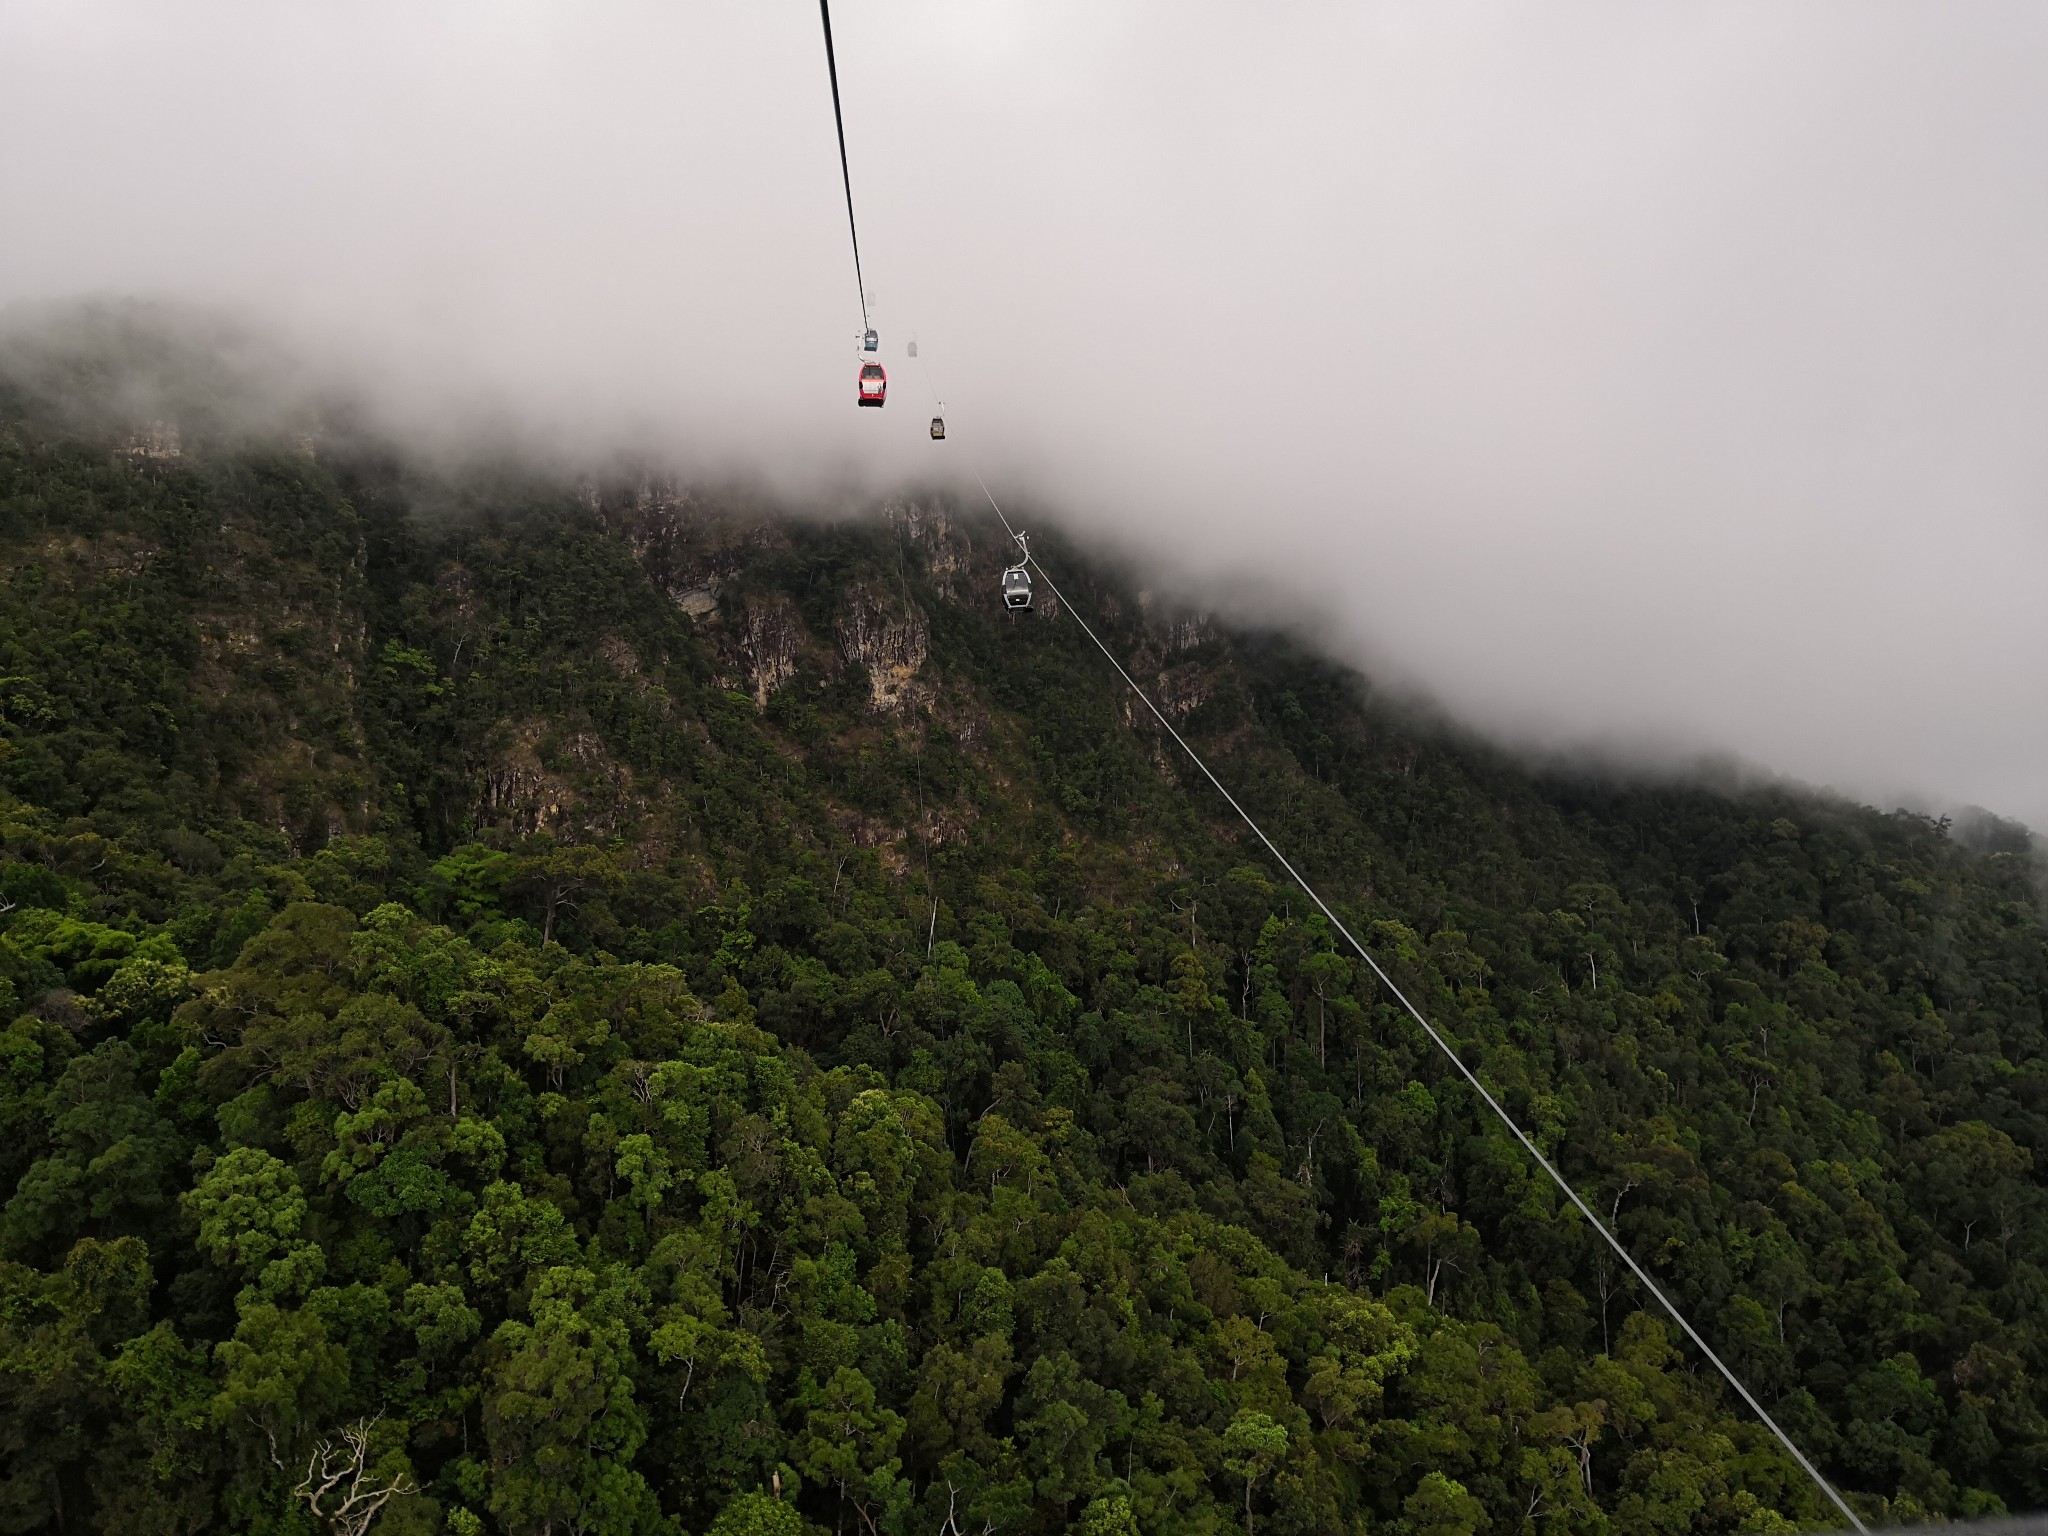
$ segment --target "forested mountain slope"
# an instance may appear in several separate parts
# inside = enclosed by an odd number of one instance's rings
[[[933,497],[828,526],[660,480],[436,474],[340,438],[237,444],[192,430],[71,428],[20,391],[0,399],[0,1018],[0,1530],[330,1530],[403,1532],[1348,1532],[1768,1531],[1829,1524],[1822,1498],[1644,1298],[1186,768],[1066,616],[996,606],[997,530]],[[1964,846],[1943,826],[1800,794],[1552,780],[1402,712],[1294,645],[1160,612],[1047,541],[1044,554],[1105,635],[1807,1449],[1873,1519],[2048,1505],[2047,944],[2024,835]]]

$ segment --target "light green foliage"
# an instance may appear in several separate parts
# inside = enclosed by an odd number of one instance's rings
[[[1287,1429],[1263,1412],[1240,1410],[1230,1423],[1221,1441],[1222,1465],[1226,1471],[1244,1480],[1245,1517],[1248,1536],[1253,1529],[1253,1490],[1258,1481],[1272,1472],[1285,1456],[1288,1446]]]
[[[309,1209],[291,1166],[259,1147],[236,1147],[214,1162],[184,1199],[185,1208],[197,1222],[197,1247],[215,1263],[251,1273],[259,1272],[276,1257],[291,1252]]]
[[[168,955],[138,952],[125,957],[87,1002],[87,1009],[96,1019],[131,1028],[144,1020],[163,1021],[191,993],[191,971],[161,935],[144,945],[155,944],[169,951]]]
[[[488,1185],[482,1193],[482,1208],[472,1218],[462,1239],[471,1277],[479,1284],[492,1285],[515,1281],[534,1268],[565,1263],[577,1257],[578,1245],[559,1208],[547,1201],[530,1197],[515,1183],[500,1181]]]
[[[311,1308],[289,1308],[244,1292],[234,1335],[215,1348],[221,1384],[212,1404],[213,1417],[227,1431],[245,1433],[253,1429],[285,1450],[296,1450],[339,1404],[348,1385],[349,1361],[343,1348],[331,1339],[324,1320]]]
[[[1077,1528],[1080,1536],[1140,1536],[1140,1528],[1129,1498],[1120,1492],[1095,1496],[1083,1512]]]
[[[805,1536],[805,1526],[801,1517],[792,1506],[766,1494],[756,1492],[741,1495],[728,1504],[711,1526],[709,1536]]]
[[[649,1210],[659,1205],[673,1183],[673,1173],[668,1158],[655,1144],[652,1137],[644,1133],[634,1133],[621,1139],[617,1152],[614,1170],[617,1176],[626,1181],[634,1202]]]
[[[878,1506],[886,1506],[897,1486],[894,1476],[902,1464],[893,1454],[903,1429],[903,1418],[879,1403],[873,1383],[856,1367],[841,1364],[823,1382],[809,1381],[799,1388],[804,1427],[793,1443],[795,1465],[807,1478],[836,1488],[841,1498],[870,1519]]]
[[[1408,1536],[1474,1536],[1487,1519],[1484,1506],[1467,1492],[1463,1484],[1433,1469],[1424,1475],[1414,1492],[1404,1501],[1404,1529]]]

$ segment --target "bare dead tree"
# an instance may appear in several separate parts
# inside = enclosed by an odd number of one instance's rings
[[[389,1480],[378,1477],[370,1466],[370,1437],[377,1420],[368,1417],[341,1431],[340,1443],[322,1439],[309,1455],[305,1476],[293,1491],[293,1497],[304,1500],[315,1517],[324,1522],[336,1536],[365,1536],[378,1514],[392,1498],[417,1492],[419,1486],[403,1473]]]

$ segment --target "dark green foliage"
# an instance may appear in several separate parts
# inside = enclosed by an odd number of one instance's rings
[[[1762,1531],[1828,1523],[1821,1496],[1656,1314],[1385,994],[1128,703],[1072,623],[988,602],[997,546],[929,504],[869,522],[805,527],[643,486],[436,480],[348,450],[310,456],[192,442],[178,458],[122,452],[24,414],[0,430],[0,1154],[0,1530],[315,1530],[303,1476],[323,1446],[391,1492],[379,1529],[468,1532],[1364,1532]],[[1395,710],[1286,642],[1161,621],[1046,542],[1046,558],[1272,830],[1822,1465],[1873,1515],[1958,1514],[2048,1503],[2047,946],[2023,839],[1966,848],[1941,825],[1798,795],[1548,780]]]

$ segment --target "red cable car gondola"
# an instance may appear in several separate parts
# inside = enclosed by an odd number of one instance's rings
[[[886,374],[880,363],[863,364],[859,374],[858,385],[858,405],[880,407],[885,404],[886,384]]]

